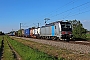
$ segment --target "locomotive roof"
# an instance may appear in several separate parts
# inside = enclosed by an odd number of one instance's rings
[[[59,22],[62,24],[66,23],[69,24],[71,23],[69,22]]]
[[[55,25],[55,23],[65,24],[64,23],[70,24],[70,22],[65,22],[61,21],[58,21],[54,22],[47,24],[44,26],[41,27],[46,27]]]
[[[61,23],[69,23],[69,22],[58,21],[54,22],[50,23],[50,24]]]
[[[60,21],[55,21],[57,22],[53,22],[46,25],[54,25],[56,23],[60,23],[61,24],[65,23],[70,24],[70,22],[66,22]]]

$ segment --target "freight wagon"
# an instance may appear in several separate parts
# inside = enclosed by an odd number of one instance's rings
[[[23,30],[18,30],[17,34],[16,32],[15,35],[19,36],[23,36],[24,35],[26,37],[38,38],[47,39],[58,40],[56,39],[63,40],[68,40],[72,38],[73,37],[72,32],[72,28],[70,23],[69,22],[58,21],[51,23],[47,24],[44,26],[36,28],[32,28],[24,29],[25,30],[21,29]]]
[[[35,38],[39,38],[40,34],[40,28],[38,27],[39,28],[35,28],[33,31],[34,36]]]
[[[36,29],[38,28],[34,28],[33,31],[33,38],[36,38],[38,30]]]
[[[15,32],[11,32],[11,36],[15,36]]]
[[[24,31],[24,36],[26,37],[30,37],[30,28],[26,29]]]
[[[15,36],[18,36],[18,31],[15,31]]]
[[[15,31],[10,31],[12,32],[8,33],[8,35],[13,36],[15,36]]]
[[[23,32],[24,29],[20,29],[22,30],[18,30],[17,35],[20,37],[22,37],[24,33]]]
[[[68,22],[56,21],[58,22],[55,22],[47,24],[46,25],[41,27],[40,30],[40,38],[51,39],[55,40],[56,39],[64,40],[62,39],[66,40],[72,38],[72,31],[71,24]]]
[[[30,37],[33,37],[33,32],[34,28],[31,28],[30,31]]]
[[[31,28],[30,31],[30,37],[37,38],[39,37],[40,33],[40,28]]]
[[[24,38],[24,29],[22,29],[22,35]]]

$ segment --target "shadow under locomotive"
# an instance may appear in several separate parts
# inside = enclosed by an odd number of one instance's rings
[[[68,41],[88,41],[86,39],[78,38],[74,38],[70,40]]]

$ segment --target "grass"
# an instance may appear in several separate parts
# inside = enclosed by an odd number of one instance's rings
[[[86,34],[88,39],[89,37],[90,39],[90,34]]]
[[[8,45],[6,40],[7,40],[5,36],[2,36],[0,38],[1,39],[0,42],[2,39],[2,37],[4,37],[4,45],[2,53],[3,51],[3,56],[2,54],[3,58],[1,59],[6,60],[15,60],[11,50],[9,46]]]
[[[87,38],[85,39],[90,40],[90,34],[86,34],[87,36]]]
[[[52,46],[40,43],[34,42],[29,40],[19,39],[21,38],[16,38],[12,37],[13,39],[25,45],[29,46],[34,49],[36,49],[43,52],[49,54],[47,55],[51,55],[57,57],[59,59],[65,60],[63,59],[70,60],[77,60],[75,59],[80,60],[89,60],[90,58],[89,57],[90,55],[86,54],[83,54],[83,57],[80,53],[79,55],[79,52],[74,51],[70,50],[62,49],[64,48],[59,48],[55,46]]]
[[[1,35],[0,38],[0,46],[1,48],[2,37]]]
[[[1,49],[2,42],[2,38],[4,37],[0,36],[0,58],[2,54],[2,47]]]
[[[45,53],[37,50],[38,49],[34,49],[29,46],[27,46],[19,42],[17,42],[17,41],[10,38],[8,38],[9,41],[13,47],[18,53],[19,55],[20,53],[20,55],[23,59],[24,60],[65,60],[63,58],[57,59],[56,58]]]

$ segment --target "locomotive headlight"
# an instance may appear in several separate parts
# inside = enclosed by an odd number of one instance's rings
[[[73,35],[71,34],[69,34],[72,40]]]
[[[71,37],[70,39],[72,39]]]
[[[68,34],[71,36],[72,36],[72,34]]]
[[[71,35],[73,34],[68,34]]]

